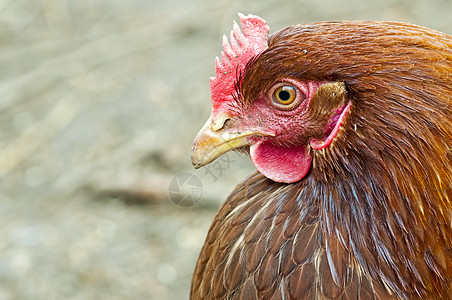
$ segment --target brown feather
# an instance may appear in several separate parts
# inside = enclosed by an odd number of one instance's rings
[[[233,293],[232,300],[253,300],[258,299],[257,296],[255,287],[252,278],[249,278],[245,283],[242,288],[238,290]]]
[[[342,283],[337,284],[335,282],[339,280],[338,276],[339,277],[334,269],[332,270],[325,253],[323,252],[320,257],[319,268],[318,272],[322,275],[321,280],[322,278],[321,285],[321,291],[325,298],[329,299],[333,299],[337,298],[341,295],[343,291],[343,287]]]
[[[301,265],[296,268],[288,279],[288,287],[289,293],[293,299],[312,299],[316,293],[316,272],[315,267],[313,263],[306,263],[308,264]]]
[[[303,226],[294,238],[294,244],[292,250],[292,258],[295,264],[301,265],[312,259],[312,257],[315,253],[316,250],[320,248],[319,238],[319,231],[318,224],[310,225],[303,228]]]

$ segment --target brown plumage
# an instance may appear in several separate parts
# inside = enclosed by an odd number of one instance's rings
[[[222,205],[211,226],[194,272],[191,291],[191,299],[452,299],[452,37],[427,28],[395,22],[326,22],[288,27],[268,37],[268,47],[252,58],[237,76],[235,100],[221,130],[239,130],[245,117],[236,117],[238,109],[249,110],[277,82],[321,82],[303,113],[303,127],[286,133],[281,130],[272,131],[273,144],[288,148],[307,144],[308,155],[312,158],[308,172],[301,180],[277,182],[265,176],[256,172],[239,185]],[[331,144],[317,150],[309,141],[322,138],[333,111],[349,102],[351,106]],[[259,142],[248,140],[237,147],[246,149]],[[196,139],[194,151],[207,146]],[[260,126],[272,124],[271,120],[260,120]]]

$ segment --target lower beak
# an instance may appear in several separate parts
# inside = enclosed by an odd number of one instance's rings
[[[250,145],[252,144],[249,140],[249,136],[260,136],[269,135],[254,131],[240,131],[232,129],[227,129],[223,128],[225,123],[229,118],[223,116],[223,119],[214,121],[214,122],[209,118],[206,123],[197,135],[192,146],[192,163],[196,169],[205,166],[223,154],[231,150]],[[218,124],[222,124],[219,127]]]

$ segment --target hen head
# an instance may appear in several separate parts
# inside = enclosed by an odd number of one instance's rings
[[[235,24],[229,42],[225,39],[221,59],[216,59],[216,76],[211,79],[212,115],[194,141],[192,161],[199,168],[232,149],[247,151],[256,167],[267,179],[260,175],[249,177],[233,192],[216,217],[197,265],[193,291],[208,294],[212,288],[214,295],[228,292],[235,297],[254,285],[260,298],[269,291],[271,296],[276,287],[286,293],[285,280],[291,276],[295,284],[287,289],[295,297],[315,288],[319,295],[330,288],[336,290],[324,298],[347,297],[345,289],[365,291],[358,287],[367,274],[373,281],[372,287],[375,298],[388,298],[390,294],[402,299],[421,298],[439,298],[451,295],[452,261],[452,150],[452,37],[434,30],[398,22],[352,21],[314,23],[287,27],[267,37],[269,27],[258,17],[241,15],[242,31]],[[297,270],[293,264],[295,255],[310,257],[308,264],[302,259]],[[254,256],[265,258],[252,264]],[[350,275],[355,267],[360,276]],[[311,248],[310,242],[318,244],[318,248]],[[322,264],[330,268],[322,271]],[[371,293],[362,298],[372,298]]]
[[[213,107],[211,117],[200,131],[195,140],[192,159],[195,166],[200,167],[210,162],[229,150],[236,149],[248,149],[253,163],[262,174],[275,181],[289,183],[299,181],[309,172],[312,159],[310,151],[322,149],[330,145],[336,136],[351,106],[347,100],[344,83],[313,80],[299,80],[291,74],[276,73],[268,80],[256,83],[256,78],[263,78],[262,74],[252,74],[251,66],[257,56],[268,48],[267,40],[268,28],[263,19],[252,15],[246,16],[240,15],[243,34],[235,22],[229,43],[224,36],[222,59],[216,59],[216,77],[211,78],[211,96]]]

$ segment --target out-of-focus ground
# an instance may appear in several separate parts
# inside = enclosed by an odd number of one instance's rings
[[[192,271],[209,225],[218,207],[235,185],[254,169],[246,157],[231,153],[209,167],[195,171],[190,164],[191,141],[210,113],[208,78],[214,74],[214,57],[220,53],[222,33],[229,33],[237,12],[258,14],[267,20],[273,31],[292,24],[326,20],[364,19],[405,21],[452,33],[452,2],[448,0],[422,1],[353,1],[349,0],[307,1],[269,0],[243,1],[173,0],[97,0],[93,1],[65,0],[0,0],[0,248],[0,299],[187,299]],[[189,195],[193,190],[200,198],[194,207],[181,207],[170,202],[168,190],[171,180],[188,175],[200,180],[202,186],[180,181],[181,189],[170,187],[172,194]]]

